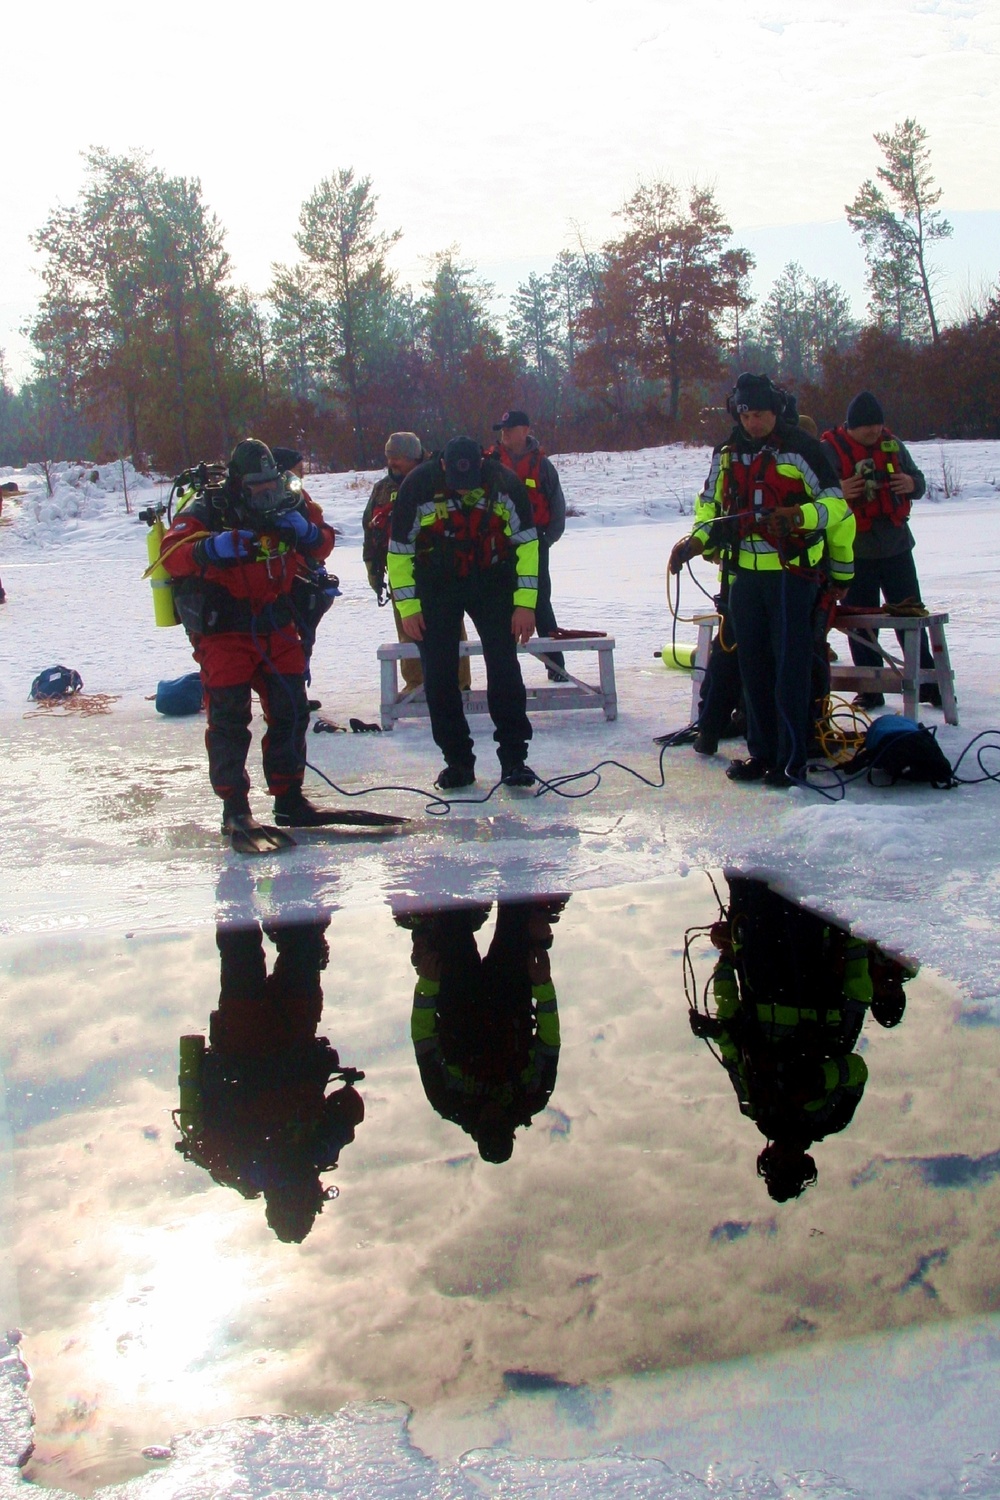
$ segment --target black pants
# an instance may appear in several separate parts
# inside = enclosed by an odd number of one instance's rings
[[[888,605],[897,604],[906,599],[920,599],[920,589],[912,549],[887,558],[855,559],[855,575],[845,601],[849,605],[874,609],[879,607],[882,595]],[[856,665],[879,666],[886,665],[875,650],[851,639],[850,648],[853,661]],[[934,665],[925,630],[920,633],[920,666],[929,669]],[[902,647],[904,636],[897,632],[897,638]]]
[[[740,707],[741,693],[741,680],[732,622],[727,610],[720,622],[720,629],[713,638],[708,662],[699,697],[698,729],[716,740],[731,726],[733,713]]]
[[[458,679],[459,641],[463,614],[470,615],[482,643],[487,676],[487,700],[502,770],[524,762],[532,729],[526,713],[526,695],[511,626],[513,607],[513,573],[506,567],[498,566],[462,578],[416,577],[426,627],[420,651],[433,738],[448,765],[473,766],[473,742],[463,708]]]
[[[261,747],[264,773],[269,792],[276,796],[302,785],[305,763],[305,737],[309,716],[303,675],[283,675],[260,672],[254,676],[252,687],[258,692],[267,724]],[[208,723],[206,734],[210,779],[214,792],[224,800],[241,801],[250,788],[245,762],[251,740],[251,682],[227,686],[206,688]]]
[[[787,569],[759,572],[740,568],[730,593],[730,609],[738,646],[738,658],[747,712],[747,742],[750,756],[795,774],[806,762],[810,728],[812,691],[811,684],[814,647],[814,612],[818,592],[817,585]]]
[[[537,634],[541,637],[547,637],[558,627],[551,601],[551,581],[549,561],[550,546],[548,542],[539,537],[538,544],[539,553],[538,570],[538,595],[535,614]],[[552,652],[548,660],[560,668],[564,667],[564,655],[560,652]]]

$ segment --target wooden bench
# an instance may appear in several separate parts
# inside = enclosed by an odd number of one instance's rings
[[[922,685],[936,683],[940,692],[946,723],[957,725],[959,721],[954,678],[944,628],[950,619],[947,613],[932,613],[922,616],[876,614],[866,615],[854,614],[835,617],[833,628],[852,636],[878,652],[884,661],[882,666],[866,666],[837,662],[831,664],[831,687],[833,691],[902,693],[904,715],[919,721],[919,690]],[[698,626],[698,639],[694,658],[691,709],[691,723],[697,722],[700,691],[719,614],[712,612],[693,617]],[[868,632],[876,630],[899,630],[904,636],[902,660],[892,656]],[[920,668],[919,643],[921,629],[926,629],[933,662],[932,668]]]
[[[832,627],[875,650],[882,658],[883,665],[868,666],[837,662],[831,665],[831,687],[844,691],[886,693],[902,693],[904,715],[915,720],[919,719],[919,688],[926,684],[937,684],[946,723],[959,724],[954,677],[944,629],[949,620],[949,614],[938,612],[925,615],[853,614],[836,616]],[[902,660],[891,655],[871,633],[879,630],[899,631],[903,635]],[[920,631],[926,628],[933,663],[930,668],[921,668],[919,660]]]
[[[597,685],[580,680],[565,666],[568,682],[540,686],[526,685],[528,711],[601,708],[607,721],[617,719],[617,699],[614,668],[614,637],[590,637],[565,639],[535,638],[517,652],[540,658],[546,665],[548,654],[555,652],[566,654],[588,651],[597,653],[599,680]],[[423,686],[399,692],[397,664],[400,660],[420,658],[417,644],[392,642],[379,646],[377,656],[381,670],[381,726],[389,732],[397,720],[406,717],[427,718],[429,714]],[[482,689],[472,689],[461,693],[466,714],[488,714],[487,693]],[[482,643],[475,639],[458,644],[462,656],[482,656]]]

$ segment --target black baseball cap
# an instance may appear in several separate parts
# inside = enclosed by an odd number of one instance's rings
[[[499,422],[493,425],[492,430],[498,432],[506,428],[521,426],[530,427],[531,423],[530,416],[522,409],[511,409],[503,413]]]
[[[450,440],[444,448],[443,455],[445,482],[449,488],[457,490],[470,490],[478,488],[481,483],[482,452],[480,446],[474,439],[467,437],[457,437]]]
[[[303,461],[303,454],[297,450],[287,447],[272,447],[271,451],[276,465],[282,472],[291,470]]]

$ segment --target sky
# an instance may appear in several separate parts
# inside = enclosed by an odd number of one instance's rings
[[[382,0],[349,7],[340,0],[289,0],[279,11],[256,0],[178,0],[169,7],[141,8],[103,0],[81,8],[40,0],[5,21],[4,145],[0,167],[5,232],[0,239],[0,342],[17,374],[26,354],[15,332],[39,295],[29,237],[56,203],[73,201],[83,181],[81,151],[97,143],[115,151],[144,146],[165,172],[201,177],[206,199],[227,227],[237,277],[259,293],[267,289],[272,262],[292,259],[298,208],[321,178],[346,165],[373,178],[385,227],[404,229],[395,262],[404,279],[419,284],[429,255],[453,243],[505,292],[531,269],[544,269],[580,230],[595,244],[615,230],[614,212],[639,179],[658,175],[710,184],[745,244],[766,231],[767,266],[789,259],[773,231],[794,226],[788,245],[810,245],[823,225],[821,258],[860,302],[864,263],[843,225],[843,206],[880,161],[872,135],[912,114],[928,129],[945,210],[976,217],[949,248],[947,296],[1000,270],[1000,0],[746,0],[509,0],[499,9],[450,0],[428,0],[416,9]]]

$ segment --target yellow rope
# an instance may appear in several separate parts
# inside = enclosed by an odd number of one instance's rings
[[[204,539],[212,535],[208,530],[188,533],[165,551],[161,549],[160,553],[155,561],[149,565],[142,575],[143,579],[149,578],[156,568],[164,564],[165,560],[187,543]]]
[[[80,693],[65,697],[39,700],[33,707],[24,713],[24,718],[47,714],[59,716],[76,715],[88,716],[101,715],[108,713],[112,704],[119,700],[119,695],[112,695],[101,693]]]
[[[842,697],[829,696],[824,701],[822,715],[817,722],[815,734],[824,757],[834,764],[841,764],[852,758],[863,746],[866,732],[872,721],[869,715]]]

